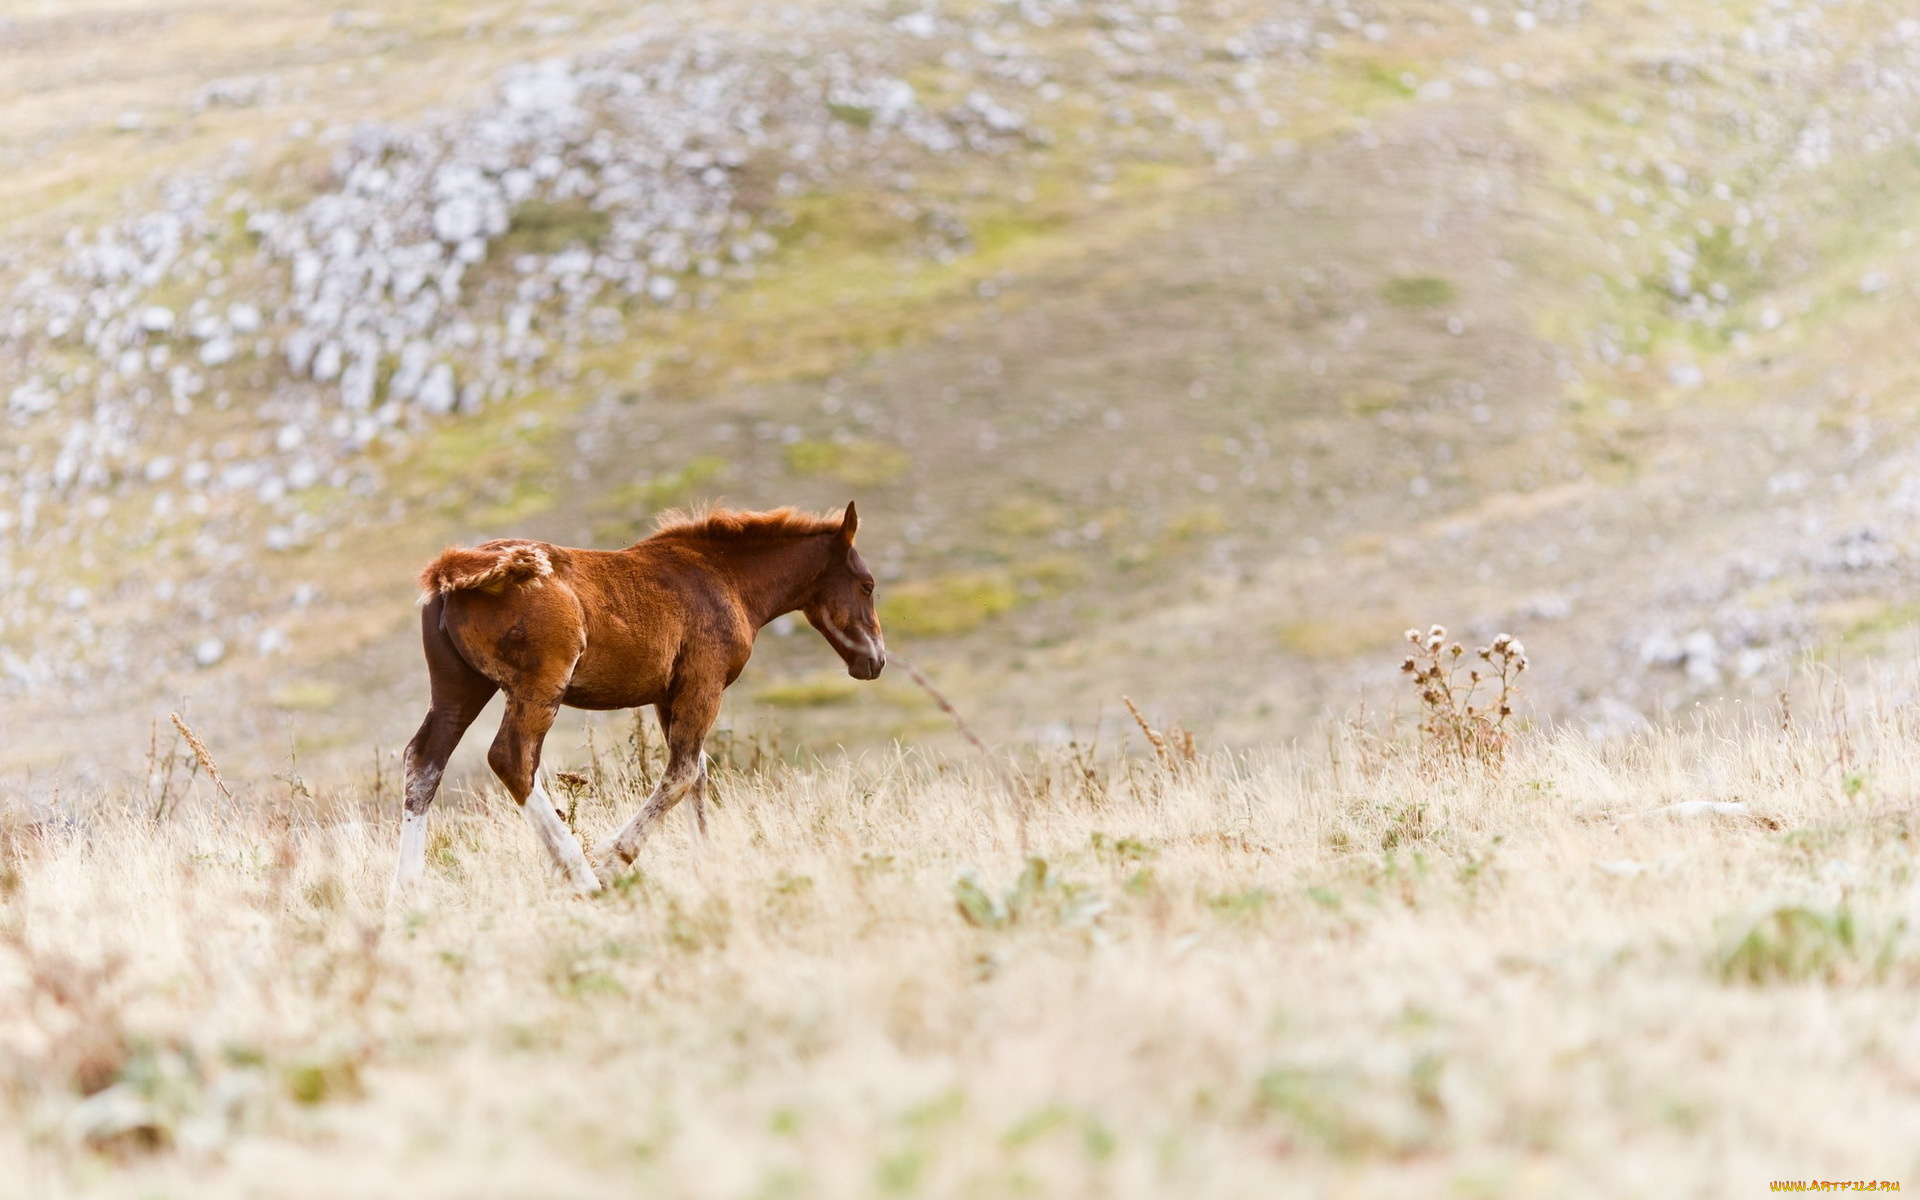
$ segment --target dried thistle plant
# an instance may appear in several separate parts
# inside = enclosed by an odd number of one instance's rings
[[[572,771],[556,771],[553,777],[568,797],[567,808],[562,815],[564,822],[570,830],[578,831],[576,822],[581,794],[593,790],[593,780],[589,775]]]
[[[1416,649],[1404,659],[1400,670],[1410,678],[1422,707],[1420,727],[1424,749],[1435,758],[1459,763],[1476,762],[1492,765],[1502,760],[1513,738],[1509,722],[1521,692],[1517,679],[1529,666],[1522,644],[1506,632],[1474,651],[1478,665],[1464,663],[1467,652],[1461,643],[1449,640],[1445,627],[1434,624],[1426,633],[1410,628],[1404,636]]]

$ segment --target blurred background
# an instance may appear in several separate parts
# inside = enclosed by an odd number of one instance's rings
[[[0,772],[27,796],[140,773],[154,720],[182,710],[232,772],[359,767],[404,745],[425,708],[413,574],[441,546],[508,534],[610,548],[642,536],[659,509],[716,499],[741,507],[862,505],[861,545],[881,578],[889,644],[918,660],[993,739],[1119,743],[1131,726],[1120,697],[1230,747],[1284,741],[1396,701],[1401,630],[1438,620],[1468,640],[1511,629],[1528,643],[1532,715],[1609,735],[1704,704],[1771,704],[1810,660],[1843,679],[1905,667],[1915,620],[1915,327],[1920,25],[1898,6],[1791,2],[952,0],[381,5],[155,0],[7,3],[0,26]],[[797,754],[951,738],[944,717],[897,672],[859,686],[809,629],[776,624],[727,701],[726,727]],[[483,770],[484,716],[455,769]],[[559,753],[585,735],[573,713],[555,730]]]

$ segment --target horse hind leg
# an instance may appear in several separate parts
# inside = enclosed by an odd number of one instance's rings
[[[598,891],[600,885],[572,832],[565,825],[554,802],[540,778],[539,761],[542,744],[557,712],[557,703],[529,704],[509,696],[507,711],[489,753],[489,763],[516,800],[557,873],[581,895]]]
[[[430,674],[431,703],[429,711],[404,754],[404,794],[399,855],[391,892],[397,898],[417,884],[424,876],[428,814],[448,761],[469,726],[498,689],[460,657],[440,625],[441,601],[435,598],[423,613],[423,640]]]

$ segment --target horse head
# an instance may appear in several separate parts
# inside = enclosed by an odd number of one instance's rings
[[[878,678],[886,662],[885,645],[875,604],[875,579],[853,544],[859,518],[854,503],[848,502],[836,538],[836,545],[828,564],[802,608],[807,620],[838,651],[852,677],[866,681]]]

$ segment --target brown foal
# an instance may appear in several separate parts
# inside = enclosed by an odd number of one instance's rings
[[[705,834],[705,739],[718,713],[723,692],[745,668],[759,629],[780,615],[799,610],[839,653],[854,679],[876,679],[887,657],[874,602],[874,578],[853,546],[858,516],[851,502],[840,517],[808,515],[789,509],[760,513],[723,510],[664,518],[652,535],[621,551],[597,551],[512,539],[445,551],[423,571],[422,635],[431,684],[431,709],[405,752],[405,808],[395,891],[405,890],[424,874],[426,817],[447,762],[465,731],[497,690],[506,692],[506,711],[488,755],[489,764],[522,808],[560,875],[580,893],[590,893],[635,858],[655,823],[691,793],[696,823]],[[640,811],[595,851],[591,866],[539,780],[540,749],[560,706],[606,711],[654,704],[670,752],[665,774]]]

